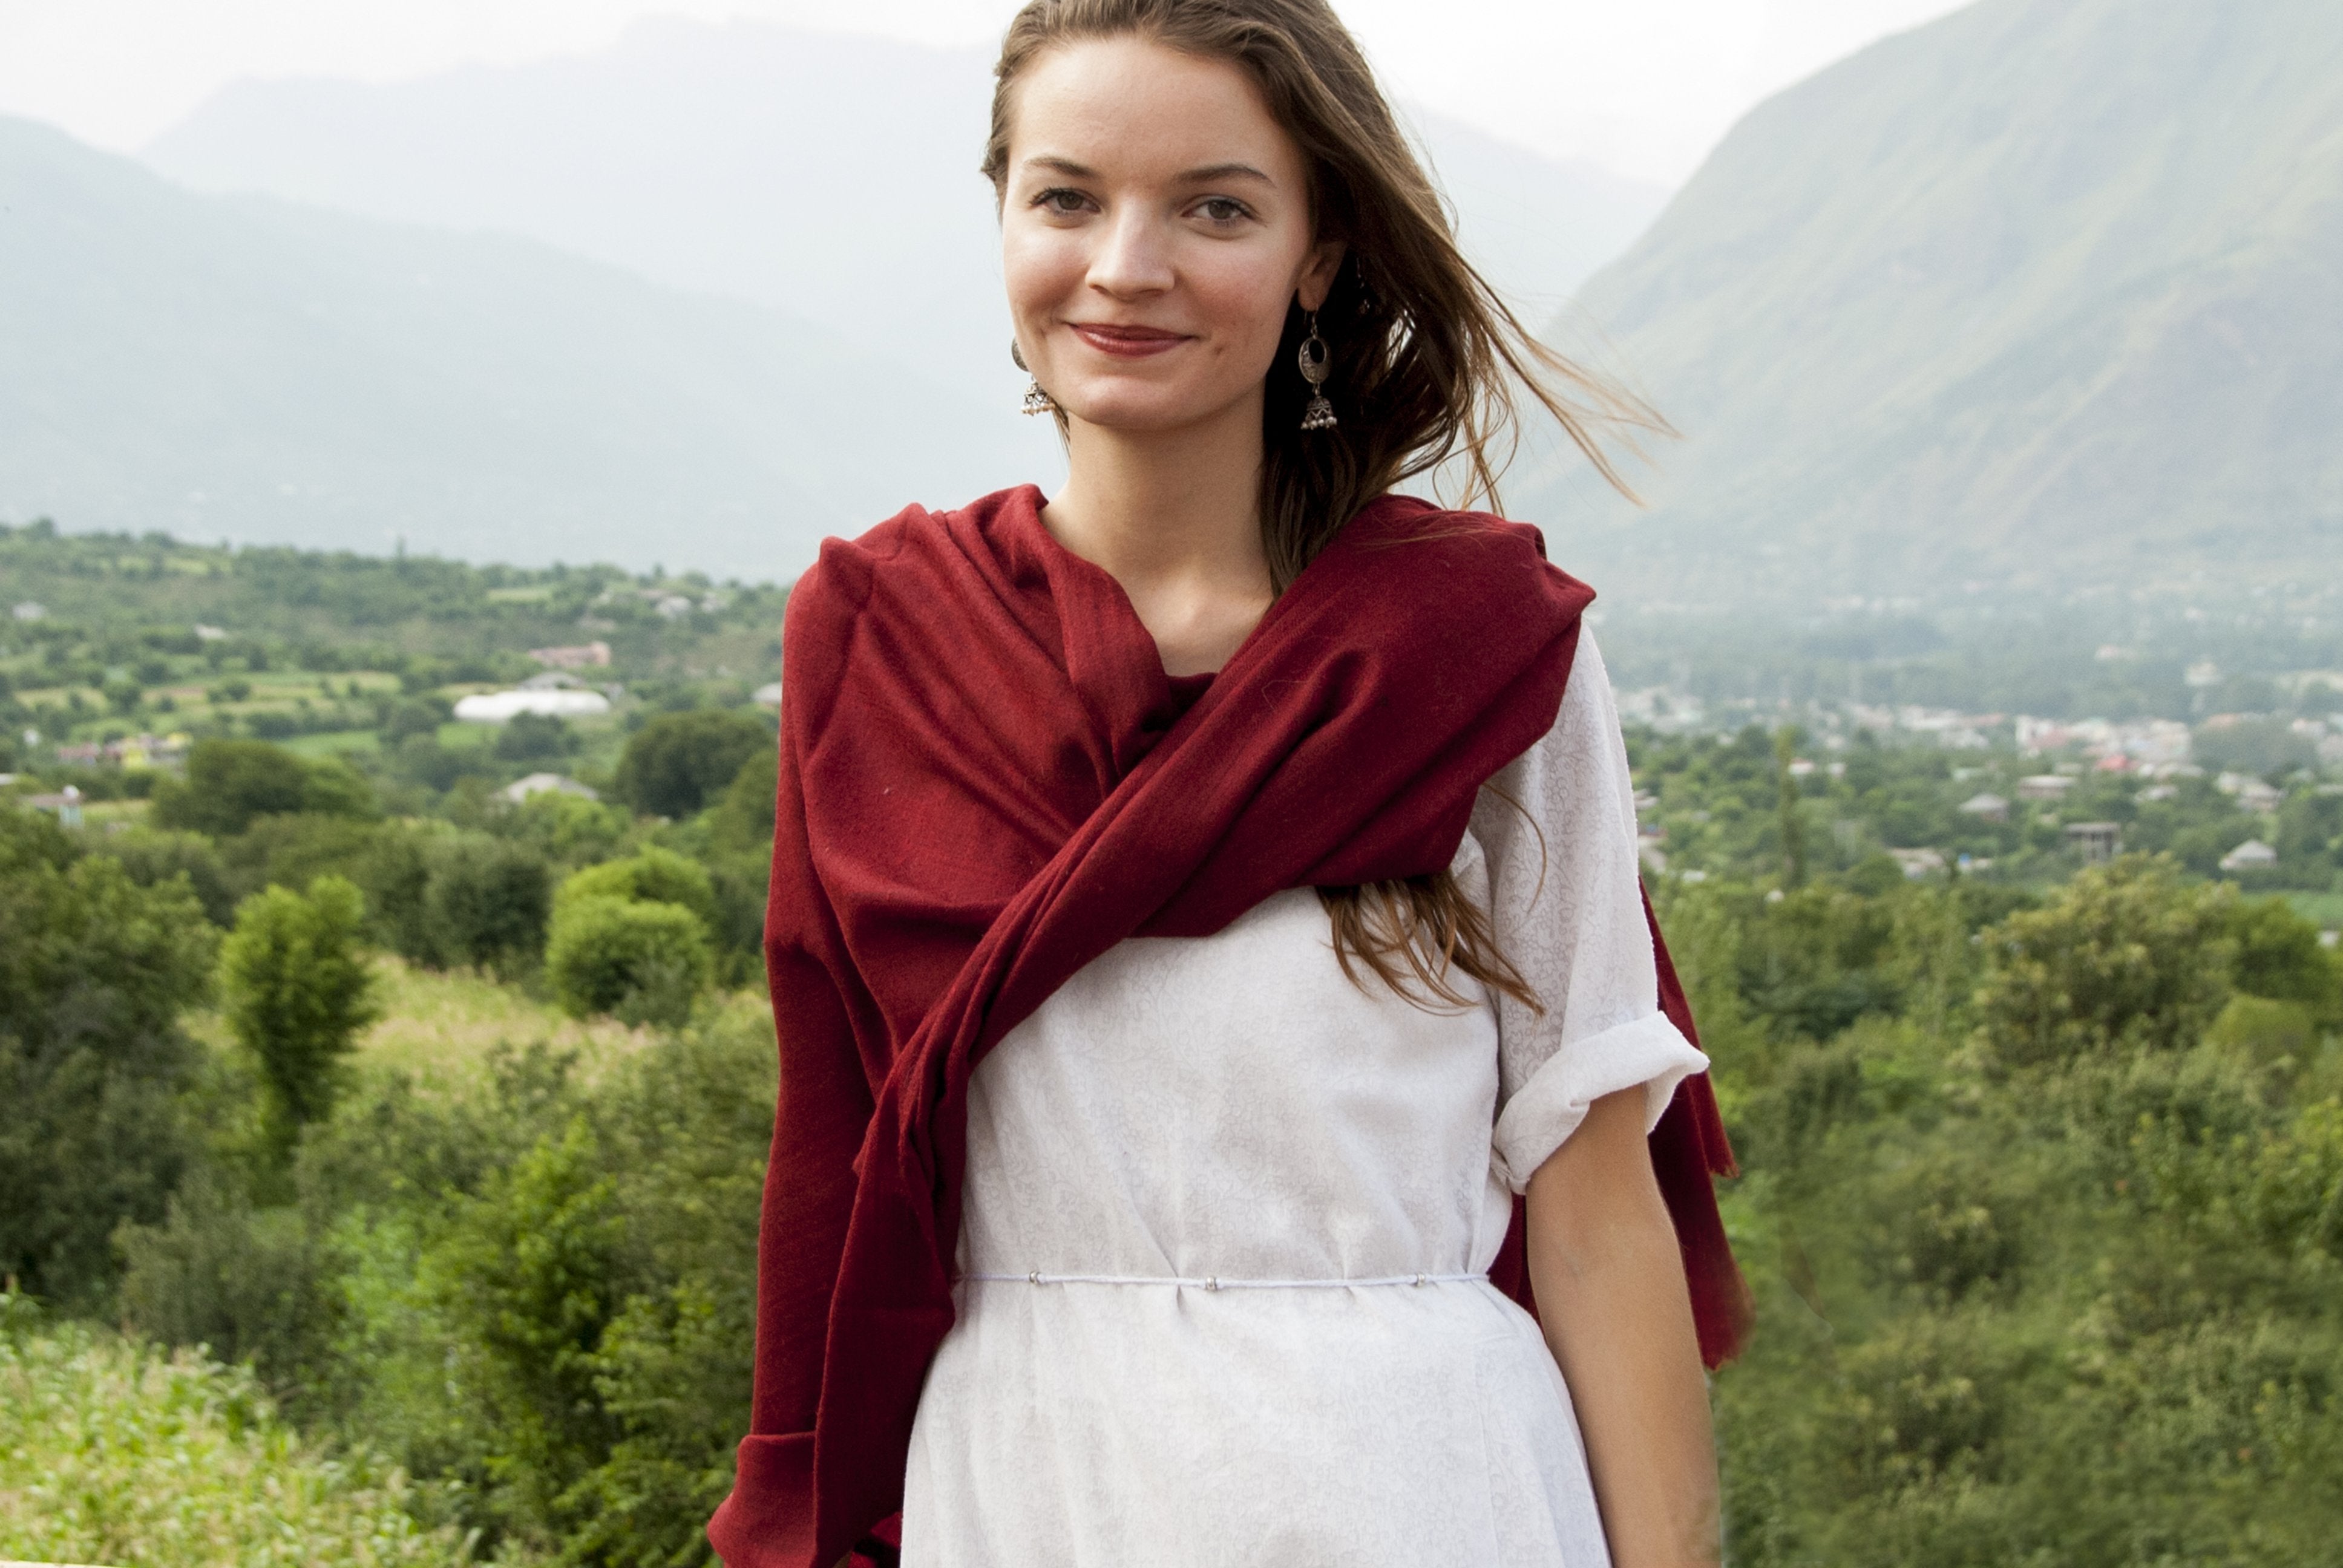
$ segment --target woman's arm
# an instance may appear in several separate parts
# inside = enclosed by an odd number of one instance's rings
[[[1574,1396],[1614,1568],[1671,1568],[1721,1561],[1718,1478],[1705,1385],[1676,1238],[1650,1164],[1644,1123],[1644,1091],[1640,1086],[1596,1099],[1575,1131],[1535,1171],[1527,1189],[1527,1265],[1545,1336]]]

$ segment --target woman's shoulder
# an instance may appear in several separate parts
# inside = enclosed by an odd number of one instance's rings
[[[785,607],[783,638],[785,674],[826,678],[830,667],[857,642],[856,628],[870,622],[900,623],[906,633],[939,623],[967,593],[970,574],[988,575],[994,538],[1027,512],[1039,516],[1040,492],[1030,485],[986,495],[960,508],[939,511],[915,503],[859,535],[824,538],[815,562],[792,582]]]
[[[1488,511],[1443,506],[1421,497],[1392,491],[1366,504],[1343,531],[1342,540],[1365,554],[1380,554],[1388,546],[1406,544],[1426,547],[1453,559],[1494,568],[1493,580],[1496,584],[1564,581],[1592,600],[1594,588],[1550,560],[1544,531],[1536,525]]]
[[[822,540],[816,561],[793,582],[789,598],[789,611],[853,611],[864,608],[875,594],[898,584],[898,579],[926,576],[945,560],[962,557],[1012,514],[1039,508],[1039,490],[1028,484],[989,494],[959,508],[940,510],[913,503],[857,536],[831,536]]]

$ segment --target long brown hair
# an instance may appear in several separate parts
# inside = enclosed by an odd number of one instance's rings
[[[982,172],[1005,194],[1015,80],[1043,51],[1072,42],[1132,35],[1242,69],[1305,156],[1316,237],[1343,241],[1346,255],[1319,317],[1342,422],[1332,432],[1300,429],[1309,389],[1295,365],[1305,317],[1293,305],[1266,388],[1260,514],[1272,578],[1281,591],[1366,503],[1413,477],[1462,472],[1461,505],[1499,508],[1498,480],[1517,446],[1524,389],[1614,487],[1627,490],[1597,431],[1668,428],[1642,401],[1543,345],[1461,252],[1441,196],[1404,136],[1360,48],[1325,0],[1031,0],[1010,24],[999,60]],[[1344,972],[1362,962],[1403,996],[1419,987],[1442,1004],[1466,1005],[1453,971],[1537,1006],[1536,998],[1496,944],[1487,919],[1444,871],[1403,881],[1322,889]]]

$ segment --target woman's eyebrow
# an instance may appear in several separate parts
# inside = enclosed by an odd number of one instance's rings
[[[1271,176],[1252,166],[1234,162],[1215,165],[1187,171],[1178,176],[1178,184],[1207,183],[1234,178],[1247,178],[1271,185],[1275,183]]]
[[[1227,162],[1185,171],[1175,176],[1175,183],[1186,185],[1213,182],[1235,178],[1254,180],[1266,185],[1275,185],[1272,177],[1256,166],[1239,162]],[[1054,156],[1037,156],[1025,160],[1025,168],[1046,170],[1075,178],[1095,178],[1098,171],[1073,159]]]

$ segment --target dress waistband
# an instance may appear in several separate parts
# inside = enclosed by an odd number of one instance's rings
[[[1487,1282],[1486,1272],[1424,1272],[1373,1277],[1308,1279],[1270,1279],[1051,1273],[1035,1271],[1025,1273],[972,1272],[960,1276],[965,1281],[982,1282],[1012,1282],[1034,1285],[1173,1286],[1208,1291],[1242,1290],[1345,1289],[1397,1286],[1417,1287],[1452,1282]]]

